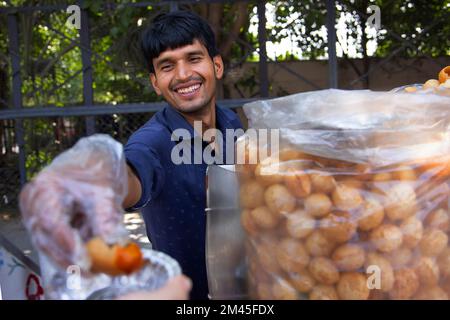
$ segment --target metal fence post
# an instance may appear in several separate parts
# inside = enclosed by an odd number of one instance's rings
[[[327,16],[327,24],[328,46],[329,68],[329,88],[337,88],[338,86],[337,66],[336,45],[336,32],[335,27],[336,13],[335,0],[326,0]]]
[[[80,34],[81,49],[82,57],[83,79],[83,87],[84,105],[93,105],[94,101],[93,96],[93,85],[92,68],[90,43],[89,28],[89,22],[87,9],[81,9]],[[86,135],[91,135],[95,133],[95,118],[92,116],[90,116],[85,118],[86,130]]]
[[[7,23],[8,27],[9,49],[11,59],[12,73],[12,83],[13,105],[15,109],[22,109],[22,81],[20,73],[20,59],[19,36],[17,17],[15,14],[8,14]],[[20,183],[23,187],[26,181],[26,170],[25,144],[23,123],[21,119],[15,119],[15,128],[16,140],[19,150],[19,163]]]
[[[178,10],[179,8],[178,9],[178,5],[177,1],[170,1],[170,12],[173,12]]]
[[[260,89],[260,93],[261,97],[269,97],[268,69],[267,60],[266,43],[267,39],[266,28],[266,18],[265,14],[266,12],[265,5],[265,1],[260,0],[257,5],[258,23],[258,30],[259,52],[259,69]]]

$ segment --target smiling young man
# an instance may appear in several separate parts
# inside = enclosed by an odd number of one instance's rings
[[[123,206],[132,210],[142,208],[148,236],[155,249],[166,253],[176,259],[180,264],[184,273],[193,280],[192,299],[207,299],[208,290],[206,272],[205,250],[206,218],[205,212],[206,198],[205,178],[207,164],[203,161],[199,164],[182,163],[176,165],[172,158],[172,152],[179,142],[176,132],[181,128],[190,134],[192,145],[194,140],[201,138],[201,134],[194,130],[194,122],[201,122],[201,130],[218,129],[226,137],[225,130],[243,128],[235,112],[217,106],[215,94],[218,80],[222,78],[224,70],[223,61],[216,47],[214,35],[209,25],[197,15],[186,11],[178,11],[156,17],[151,26],[143,33],[142,42],[143,51],[150,73],[150,80],[157,94],[163,96],[169,104],[132,135],[124,148],[128,166],[129,191]],[[224,150],[215,150],[226,154],[226,140],[217,146]],[[201,141],[202,151],[208,146],[209,141]]]
[[[212,30],[204,20],[192,13],[179,11],[158,16],[142,36],[143,51],[149,68],[151,82],[157,93],[166,99],[168,106],[158,112],[143,126],[132,135],[124,148],[116,141],[105,135],[96,135],[80,139],[77,144],[57,157],[22,189],[19,201],[25,224],[32,236],[33,244],[57,266],[63,270],[69,266],[77,265],[87,272],[91,271],[91,262],[84,244],[93,237],[100,237],[110,245],[129,241],[123,222],[123,207],[132,210],[141,208],[146,225],[147,233],[154,249],[164,252],[178,261],[184,274],[192,280],[191,299],[207,299],[208,291],[205,254],[206,218],[205,210],[206,200],[205,178],[207,165],[203,154],[216,152],[226,159],[227,144],[233,146],[235,136],[229,138],[232,142],[221,141],[220,136],[228,138],[224,131],[240,129],[242,125],[235,113],[216,105],[215,93],[217,82],[223,75],[223,62],[216,48]],[[194,159],[193,163],[188,161],[178,162],[178,145],[183,145],[183,159]],[[217,132],[205,141],[201,133],[205,130]],[[43,268],[44,275],[50,271]]]

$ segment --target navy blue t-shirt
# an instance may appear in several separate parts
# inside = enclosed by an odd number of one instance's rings
[[[127,161],[134,169],[141,183],[142,189],[142,197],[132,209],[142,208],[142,213],[146,226],[147,234],[155,250],[162,251],[177,260],[181,266],[184,273],[193,280],[193,288],[191,292],[191,299],[207,299],[208,289],[206,271],[205,251],[206,219],[205,209],[206,203],[205,181],[207,164],[202,159],[201,164],[175,164],[171,159],[172,150],[179,143],[171,139],[172,133],[177,129],[185,129],[194,137],[199,137],[187,120],[172,107],[168,106],[156,114],[143,126],[131,136],[124,149]],[[221,149],[225,150],[226,143],[225,129],[238,129],[242,128],[239,118],[233,111],[216,106],[216,128],[222,132],[225,142]],[[227,156],[224,150],[224,162]]]

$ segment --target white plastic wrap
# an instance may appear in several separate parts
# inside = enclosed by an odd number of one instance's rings
[[[76,265],[85,271],[89,270],[90,264],[84,245],[87,239],[97,236],[102,238],[108,243],[120,243],[128,239],[128,233],[123,224],[123,214],[122,203],[127,193],[127,173],[122,145],[107,135],[100,134],[80,139],[72,148],[62,153],[34,179],[25,186],[20,195],[19,203],[24,223],[31,236],[33,243],[41,254],[47,255],[51,261],[64,270],[68,265]]]
[[[257,144],[249,132],[237,140],[244,148],[247,159],[252,151],[259,151],[258,163],[238,164],[240,187],[241,224],[247,235],[246,249],[248,262],[249,297],[259,299],[450,299],[450,212],[449,208],[450,148],[450,98],[431,94],[335,90],[331,89],[294,95],[271,100],[254,102],[243,106],[252,129],[280,129],[280,152],[270,152],[271,145]]]
[[[448,154],[450,150],[449,128],[450,122],[449,114],[450,98],[435,95],[382,92],[374,92],[366,90],[352,91],[330,89],[297,94],[286,97],[246,104],[244,110],[249,120],[249,127],[253,128],[278,129],[283,142],[300,147],[306,152],[314,155],[358,163],[371,163],[376,166],[403,162],[413,158],[440,156]]]

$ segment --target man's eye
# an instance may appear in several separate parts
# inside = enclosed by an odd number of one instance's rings
[[[161,70],[166,71],[170,71],[172,67],[171,65],[163,65],[161,68]]]
[[[197,62],[201,60],[201,58],[199,57],[193,57],[189,60],[192,62]]]

